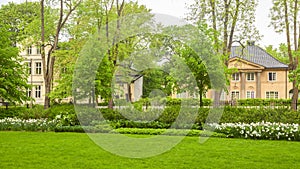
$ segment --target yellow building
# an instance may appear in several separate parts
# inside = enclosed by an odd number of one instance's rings
[[[291,97],[290,92],[292,88],[292,83],[289,82],[288,75],[288,65],[281,62],[276,59],[261,48],[252,44],[251,44],[244,48],[237,46],[232,47],[230,57],[228,63],[228,68],[236,68],[237,72],[232,74],[232,77],[230,81],[229,92],[225,99],[226,100],[241,99],[252,98],[275,99],[287,99]]]

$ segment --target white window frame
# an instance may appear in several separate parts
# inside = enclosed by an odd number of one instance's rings
[[[32,90],[31,89],[27,89],[26,92],[27,97],[31,97],[31,94]]]
[[[29,75],[33,74],[32,73],[32,62],[27,62],[28,72]]]
[[[250,91],[246,91],[246,98],[249,99],[256,98],[256,94],[255,91],[251,90],[252,91],[248,90]],[[252,96],[253,93],[253,98]]]
[[[31,55],[32,53],[32,46],[28,46],[27,49],[27,55]]]
[[[236,99],[240,99],[240,92],[236,90],[232,91],[231,92],[231,97],[230,95],[231,99],[231,100]],[[234,96],[234,97],[233,98],[233,96]],[[236,97],[237,96],[239,97]]]
[[[41,87],[42,86],[39,85],[35,86],[35,98],[41,98]]]
[[[36,45],[36,54],[41,54],[41,46],[40,45]]]
[[[266,91],[266,97],[264,98],[269,99],[279,99],[279,92],[277,91]],[[271,94],[273,94],[272,98],[271,95]]]
[[[240,73],[233,73],[232,75],[232,79],[231,77],[232,81],[238,82],[236,81],[240,81]]]
[[[251,72],[252,73],[246,73],[246,80],[249,81],[255,81],[255,73]]]
[[[276,72],[268,72],[268,81],[273,82],[277,80],[277,73]],[[271,77],[270,77],[271,74]],[[270,78],[272,78],[270,79]]]
[[[35,62],[35,74],[40,75],[42,74],[42,63],[40,62]]]

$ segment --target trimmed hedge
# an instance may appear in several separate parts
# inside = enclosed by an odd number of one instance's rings
[[[227,136],[226,135],[222,133],[218,133],[214,132],[215,133],[210,133],[205,131],[195,130],[190,130],[187,134],[187,130],[169,129],[170,130],[164,129],[159,129],[139,128],[121,128],[113,130],[103,130],[103,129],[91,126],[63,126],[61,127],[57,127],[55,128],[55,132],[78,132],[83,133],[81,132],[94,133],[112,133],[129,134],[148,135],[161,135],[180,136],[204,136],[204,137],[209,135],[213,137],[221,137],[225,138]]]
[[[156,128],[161,129],[170,127],[176,119],[179,113],[181,108],[179,105],[175,106],[169,106],[162,109],[148,109],[144,111],[140,111],[133,109],[120,109],[119,111],[107,109],[99,109],[99,110],[88,108],[79,109],[75,114],[74,106],[69,104],[64,105],[56,105],[47,110],[43,110],[43,106],[37,106],[33,109],[29,109],[20,107],[10,107],[8,110],[4,109],[0,109],[0,118],[11,117],[17,117],[22,119],[26,119],[35,118],[33,119],[41,118],[56,119],[60,121],[60,125],[65,126],[73,126],[80,125],[87,126],[96,125],[105,120],[110,121],[112,126],[115,128]],[[296,112],[290,111],[289,109],[281,107],[277,108],[268,108],[264,107],[260,108],[225,107],[219,123],[247,123],[267,121],[268,122],[293,123],[300,124],[300,111]],[[208,114],[211,110],[208,108],[199,108],[197,117],[193,117],[191,112],[197,111],[197,108],[186,107],[181,109],[184,114],[185,119],[180,119],[180,123],[174,128],[187,129],[185,128],[201,129],[204,123],[206,122]],[[211,112],[210,117],[214,117],[218,114]],[[188,119],[195,119],[195,121],[191,121]]]
[[[147,98],[143,98],[138,101],[133,103],[136,108],[141,108],[142,106],[146,107],[150,107],[151,106],[151,102],[158,102],[159,105],[172,106],[180,106],[182,103],[185,104],[196,106],[199,106],[200,104],[200,103],[199,99],[192,98],[190,99],[186,99],[172,98],[166,97],[168,98],[164,98],[158,99],[160,98],[151,99]],[[206,106],[210,106],[212,103],[211,99],[203,98],[203,105]]]

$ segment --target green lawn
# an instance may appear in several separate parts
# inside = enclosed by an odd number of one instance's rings
[[[103,150],[91,141],[87,135],[81,133],[25,132],[0,132],[0,169],[15,168],[24,168],[28,169],[37,168],[64,168],[62,169],[75,168],[114,168],[136,168],[140,169],[145,168],[184,168],[188,169],[195,168],[300,168],[300,142],[274,141],[247,140],[239,139],[211,138],[203,144],[199,144],[199,137],[187,137],[179,144],[170,151],[158,156],[144,159],[131,159],[117,156]]]

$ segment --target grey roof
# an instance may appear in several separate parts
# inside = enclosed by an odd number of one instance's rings
[[[259,47],[254,45],[250,46],[246,46],[244,49],[240,46],[233,46],[231,49],[230,59],[231,58],[240,58],[247,61],[260,65],[266,68],[288,68],[288,65],[285,64],[279,61],[275,58],[266,52],[266,51]]]

